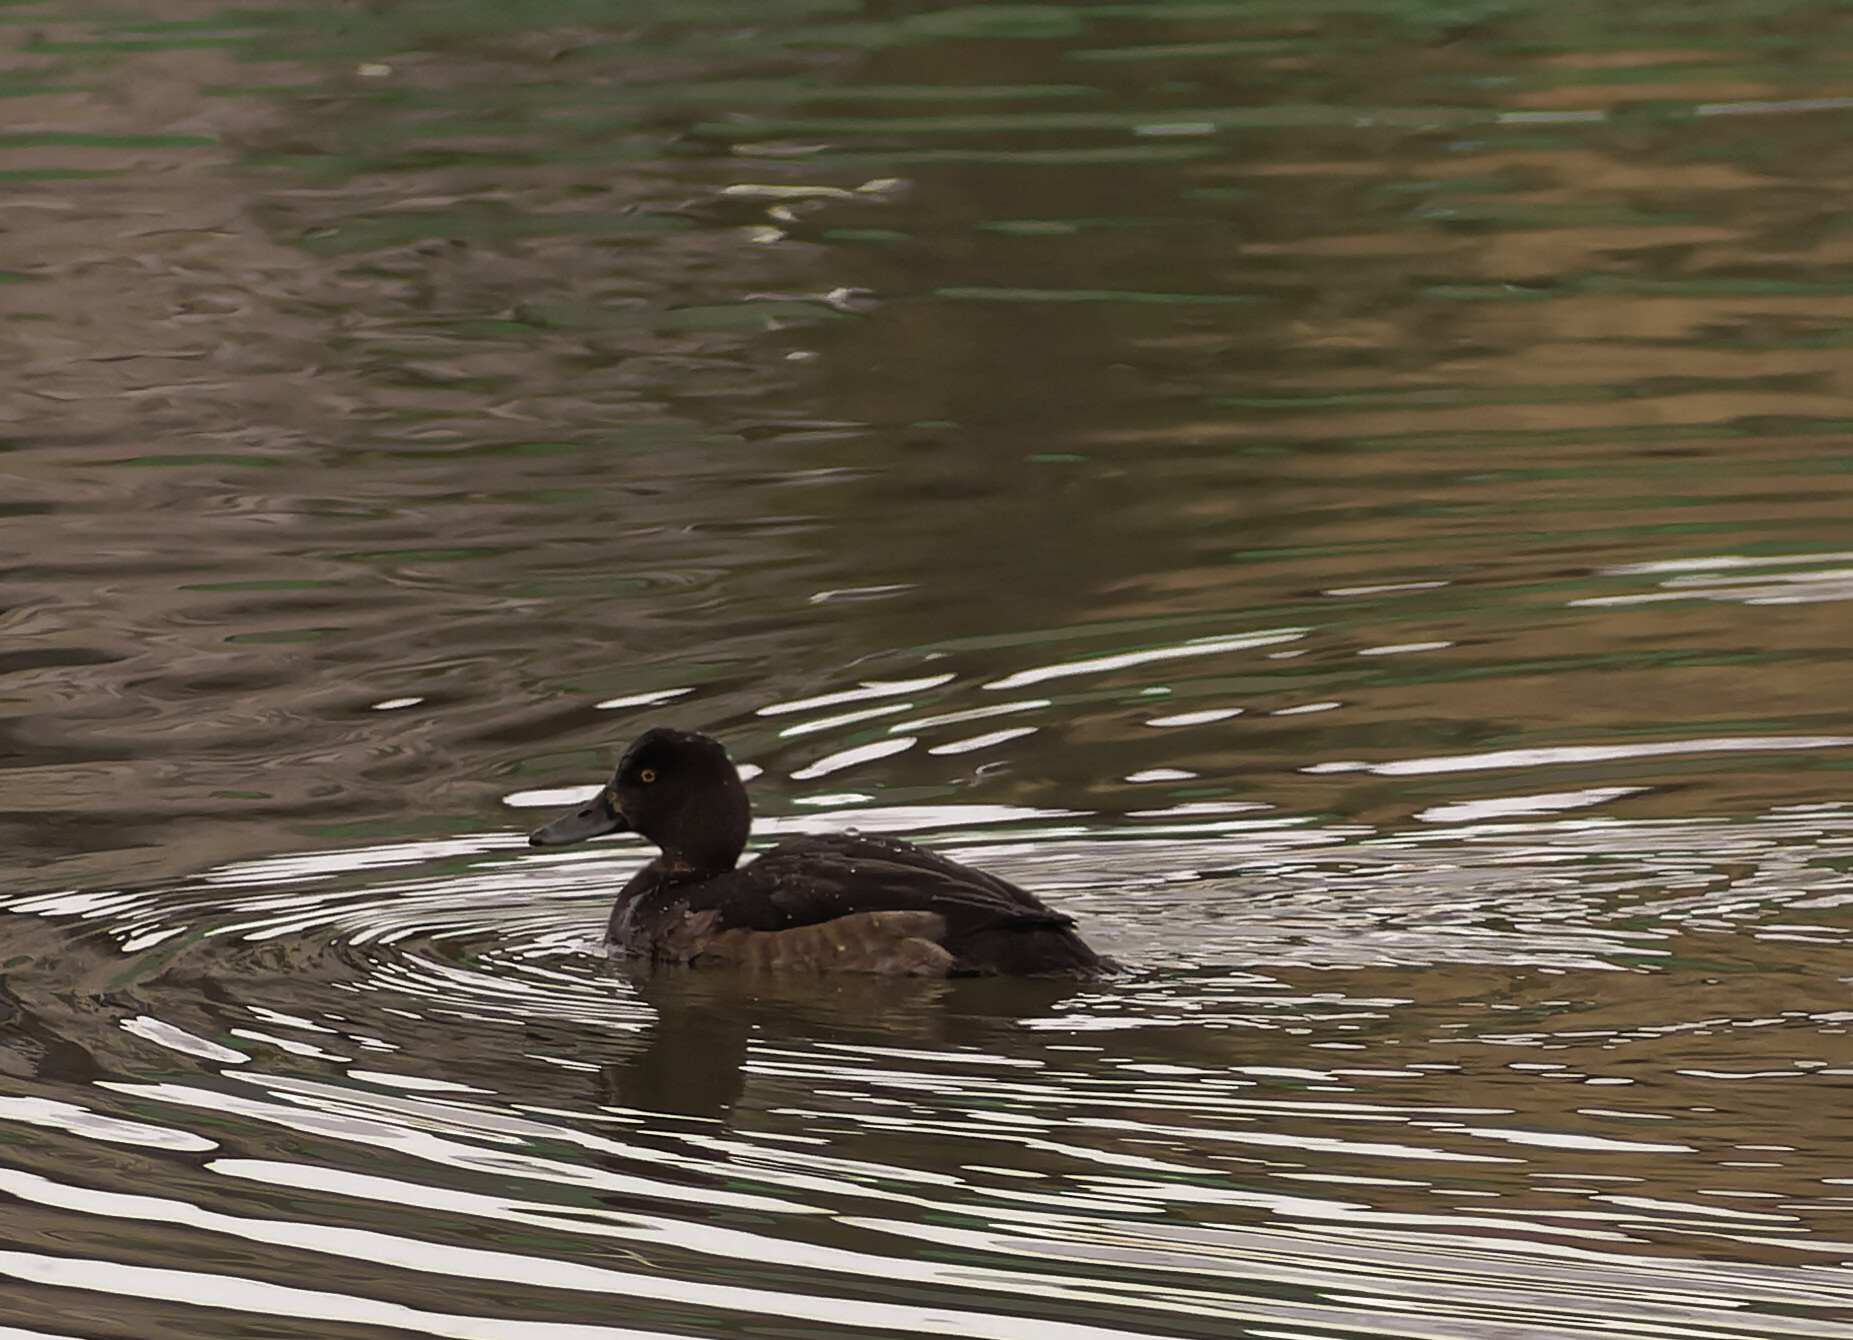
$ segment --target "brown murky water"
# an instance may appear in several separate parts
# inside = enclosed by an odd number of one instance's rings
[[[0,1142],[0,1336],[591,1339],[712,1335],[1264,1338],[1846,1337],[1853,1326],[1853,1180],[1839,1151],[1853,1052],[1853,722],[1843,672],[1853,648],[1853,237],[1846,218],[1853,17],[1823,5],[857,5],[853,3],[210,5],[0,7]],[[635,731],[658,720],[715,732],[752,768],[762,836],[805,828],[906,832],[1020,881],[1071,912],[1130,973],[1092,986],[610,975],[598,945],[611,893],[643,856],[629,841],[534,853],[520,839],[541,808],[583,793]]]

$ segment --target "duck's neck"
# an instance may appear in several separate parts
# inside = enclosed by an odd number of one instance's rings
[[[726,873],[737,867],[738,852],[724,860],[711,853],[701,858],[691,858],[688,854],[677,851],[663,851],[645,867],[645,872],[652,874],[661,882],[682,882],[709,878]]]
[[[662,854],[652,865],[669,877],[680,880],[715,876],[735,869],[746,844],[750,829],[750,808],[744,787],[731,775],[726,779],[729,783],[704,793],[677,813],[669,831],[649,834],[660,846]]]

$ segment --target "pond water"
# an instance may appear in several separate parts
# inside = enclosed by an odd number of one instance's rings
[[[1852,12],[1824,5],[1160,1],[1136,4],[400,2],[352,5],[36,2],[0,7],[0,312],[0,1292],[0,1337],[589,1340],[687,1336],[1255,1337],[1264,1340],[1846,1337],[1853,1326],[1853,1178],[1839,1148],[1853,1075],[1853,618]],[[752,774],[758,829],[900,832],[1015,879],[1070,913],[1128,972],[1091,985],[613,972],[600,943],[613,891],[646,856],[629,838],[533,852],[522,836],[548,808],[588,793],[630,736],[659,721],[716,733]]]

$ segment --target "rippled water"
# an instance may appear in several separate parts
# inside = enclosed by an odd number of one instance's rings
[[[1846,1336],[1853,1323],[1853,1179],[1838,1156],[1853,1016],[1853,719],[1844,685],[1853,590],[1847,16],[1824,6],[1267,5],[433,4],[225,9],[157,0],[129,8],[21,3],[0,10],[0,311],[0,1092],[0,1337],[30,1337],[1239,1336],[1282,1340]],[[1019,881],[1071,913],[1128,974],[1088,986],[613,973],[599,942],[613,890],[645,856],[631,841],[531,852],[535,816],[587,792],[628,737],[658,720],[719,733],[752,773],[760,839],[805,829],[902,832]]]

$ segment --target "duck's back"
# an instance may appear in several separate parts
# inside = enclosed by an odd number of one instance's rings
[[[1112,969],[1072,929],[1073,922],[1012,883],[901,840],[855,835],[794,837],[739,869],[703,878],[680,880],[668,874],[638,876],[615,909],[610,934],[615,948],[681,961],[926,975],[1002,974],[1028,976],[1093,977]]]

